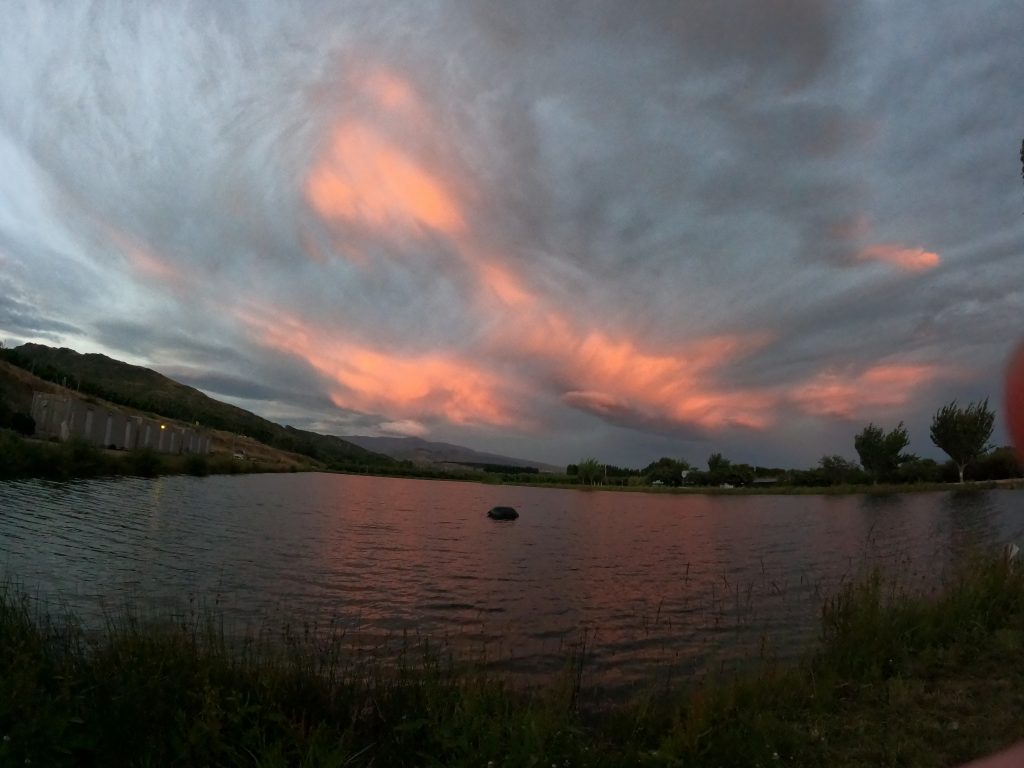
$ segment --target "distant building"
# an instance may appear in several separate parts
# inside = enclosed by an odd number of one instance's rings
[[[71,396],[34,392],[30,414],[35,421],[36,435],[43,438],[55,438],[61,441],[76,437],[101,447],[132,450],[147,448],[163,453],[184,454],[208,454],[210,449],[210,436],[173,422],[131,415]]]

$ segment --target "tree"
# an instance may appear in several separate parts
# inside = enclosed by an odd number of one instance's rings
[[[672,486],[679,486],[682,482],[684,472],[691,469],[691,465],[684,460],[676,460],[669,457],[663,457],[650,464],[641,471],[650,485],[657,482]]]
[[[731,466],[731,461],[723,456],[720,452],[715,452],[710,455],[707,461],[709,472],[723,472]]]
[[[721,485],[739,486],[749,484],[754,478],[754,468],[747,464],[736,464],[718,452],[714,452],[708,458],[708,471],[706,475],[707,481],[710,485],[723,486]]]
[[[910,455],[901,453],[909,443],[909,434],[902,421],[894,429],[887,433],[879,426],[870,423],[854,439],[854,445],[864,469],[875,484],[880,479],[889,478],[902,462],[911,459]]]
[[[577,471],[581,482],[588,484],[595,484],[603,477],[603,465],[595,458],[590,457],[579,462]]]
[[[814,472],[826,486],[857,483],[858,479],[863,480],[863,475],[859,467],[854,463],[839,455],[824,455],[819,460],[819,468]]]
[[[1024,477],[1024,468],[1014,448],[1010,446],[1002,446],[991,450],[977,460],[971,467],[971,474],[975,480],[998,480]]]
[[[934,460],[929,458],[921,459],[913,456],[911,459],[901,463],[893,478],[896,482],[905,483],[937,483],[943,481],[943,468]]]
[[[972,402],[965,408],[960,408],[955,400],[939,409],[934,416],[930,430],[932,442],[950,456],[958,469],[960,483],[964,483],[964,471],[967,466],[988,450],[988,441],[992,434],[994,423],[994,414],[988,407],[988,399],[976,403]]]

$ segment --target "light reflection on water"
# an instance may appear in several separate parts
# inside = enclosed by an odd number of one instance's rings
[[[199,603],[215,607],[237,631],[314,623],[378,638],[412,632],[445,640],[504,669],[529,677],[561,668],[569,647],[587,633],[589,680],[613,688],[702,667],[715,660],[749,653],[765,639],[783,656],[815,637],[822,601],[841,582],[876,564],[923,588],[963,553],[1020,539],[1024,524],[1024,493],[1017,491],[931,493],[883,496],[685,496],[575,491],[337,475],[288,475],[202,478],[112,479],[65,483],[26,481],[0,483],[0,570],[32,594],[68,607],[90,622],[128,603],[162,614],[182,613]],[[491,522],[483,513],[497,504],[516,505],[522,516],[514,523]]]

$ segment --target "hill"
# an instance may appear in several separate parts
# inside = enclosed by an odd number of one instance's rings
[[[481,469],[498,468],[493,471],[503,471],[507,468],[534,468],[541,472],[564,472],[565,468],[534,461],[478,451],[459,445],[441,442],[434,442],[415,437],[389,437],[345,436],[345,440],[372,451],[383,454],[400,461],[409,461],[421,466],[441,466],[454,464]]]
[[[36,377],[117,404],[189,423],[246,436],[277,449],[303,455],[334,467],[369,467],[394,465],[394,460],[336,437],[279,425],[241,408],[214,399],[193,388],[174,381],[150,369],[129,364],[101,354],[82,354],[67,348],[56,348],[38,344],[25,344],[13,349],[0,349],[0,359],[31,373]],[[26,410],[31,401],[31,385],[12,368],[0,380],[0,397],[17,410]]]

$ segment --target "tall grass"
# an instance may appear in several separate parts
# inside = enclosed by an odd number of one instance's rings
[[[508,678],[460,662],[424,638],[403,638],[394,655],[368,652],[341,632],[328,636],[306,632],[232,639],[214,613],[154,622],[127,610],[110,619],[102,632],[87,631],[71,616],[54,617],[13,586],[0,591],[0,765],[261,765],[385,766],[956,765],[1024,736],[1024,573],[1013,561],[996,555],[971,561],[929,596],[907,593],[875,573],[847,585],[823,604],[820,645],[799,663],[785,664],[765,657],[736,672],[692,679],[673,689],[584,708],[586,647],[566,656],[565,673],[543,686],[525,689]]]

